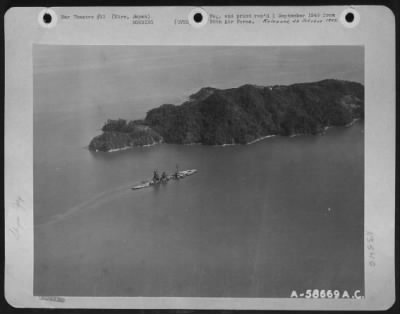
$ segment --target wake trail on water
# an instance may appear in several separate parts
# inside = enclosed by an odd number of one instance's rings
[[[78,212],[94,208],[102,204],[110,201],[130,191],[130,187],[137,182],[132,182],[134,183],[125,184],[102,192],[85,201],[74,206],[66,210],[64,213],[55,215],[47,221],[37,224],[37,226],[45,226],[54,224],[59,222],[65,219]]]

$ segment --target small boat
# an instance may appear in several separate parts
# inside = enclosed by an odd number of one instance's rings
[[[164,179],[160,179],[156,181],[155,180],[143,181],[139,184],[134,186],[130,189],[135,190],[136,190],[145,188],[161,184],[162,183],[166,183],[170,180],[178,180],[194,174],[197,172],[197,169],[191,169],[187,170],[179,171],[176,172],[172,175],[167,175]]]

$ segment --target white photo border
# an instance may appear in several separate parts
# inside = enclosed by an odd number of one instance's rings
[[[85,15],[96,14],[100,11],[125,14],[130,13],[150,12],[155,22],[151,25],[132,26],[121,23],[81,21],[70,23],[58,19],[54,27],[44,27],[37,18],[46,8],[11,8],[5,15],[5,272],[5,297],[13,307],[88,308],[184,309],[309,310],[387,310],[395,301],[394,247],[395,213],[395,20],[393,12],[385,6],[356,6],[294,7],[202,7],[207,14],[247,13],[284,10],[289,13],[334,12],[340,17],[344,10],[356,10],[360,17],[355,27],[347,27],[341,23],[288,25],[270,24],[260,25],[233,25],[229,27],[178,27],[172,23],[175,18],[186,18],[196,7],[117,7],[113,8],[61,7],[51,9],[57,16],[79,14]],[[33,85],[32,48],[34,44],[51,45],[126,45],[245,46],[363,46],[365,57],[365,247],[365,299],[300,299],[278,298],[203,298],[137,297],[38,297],[33,295]],[[373,241],[373,264],[369,247],[371,236]]]

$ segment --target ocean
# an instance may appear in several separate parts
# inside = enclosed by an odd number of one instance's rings
[[[113,111],[128,119],[133,107],[123,105],[105,110],[89,108],[62,112],[49,110],[34,113],[34,294],[44,296],[155,296],[178,297],[289,297],[293,290],[317,289],[357,290],[364,292],[364,123],[359,121],[350,127],[329,128],[324,135],[267,138],[250,145],[218,146],[164,144],[110,153],[92,153],[87,148],[90,139],[100,133],[99,129]],[[153,170],[173,172],[177,164],[181,170],[194,168],[199,171],[192,176],[160,186],[134,191],[130,189],[135,183],[151,178]]]

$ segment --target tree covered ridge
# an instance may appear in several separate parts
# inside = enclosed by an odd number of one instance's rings
[[[132,121],[128,122],[124,119],[112,120],[110,118],[102,128],[103,133],[93,138],[89,145],[89,149],[95,151],[105,151],[116,150],[129,147],[151,145],[163,142],[163,139],[159,134],[149,127],[143,124],[139,121]]]
[[[122,119],[116,120],[109,120],[103,127],[103,135],[111,132],[131,136],[138,133],[147,134],[146,140],[150,141],[152,137],[161,137],[165,142],[182,144],[197,143],[212,145],[231,144],[244,144],[268,135],[316,134],[321,133],[326,126],[337,126],[349,124],[353,119],[364,117],[364,86],[359,83],[347,81],[329,79],[317,82],[296,84],[286,86],[279,85],[266,87],[247,84],[237,88],[223,89],[218,89],[210,87],[203,88],[189,97],[189,100],[180,105],[165,104],[148,112],[144,120],[137,120],[128,122]],[[96,145],[92,146],[99,150],[106,149],[107,145],[102,149],[98,149]],[[146,141],[138,141],[139,144]],[[136,142],[130,143],[135,146]]]
[[[353,82],[334,80],[325,80],[320,82],[296,84],[288,86],[275,86],[263,87],[252,85],[246,85],[236,88],[222,90],[209,88],[203,89],[190,97],[188,101],[179,106],[169,105],[164,105],[149,111],[145,119],[146,123],[163,136],[166,142],[173,143],[191,143],[196,142],[207,144],[247,143],[261,137],[273,134],[290,135],[299,133],[310,134],[316,134],[321,132],[325,126],[338,125],[346,125],[356,118],[362,118],[364,111],[364,88],[362,84]]]

